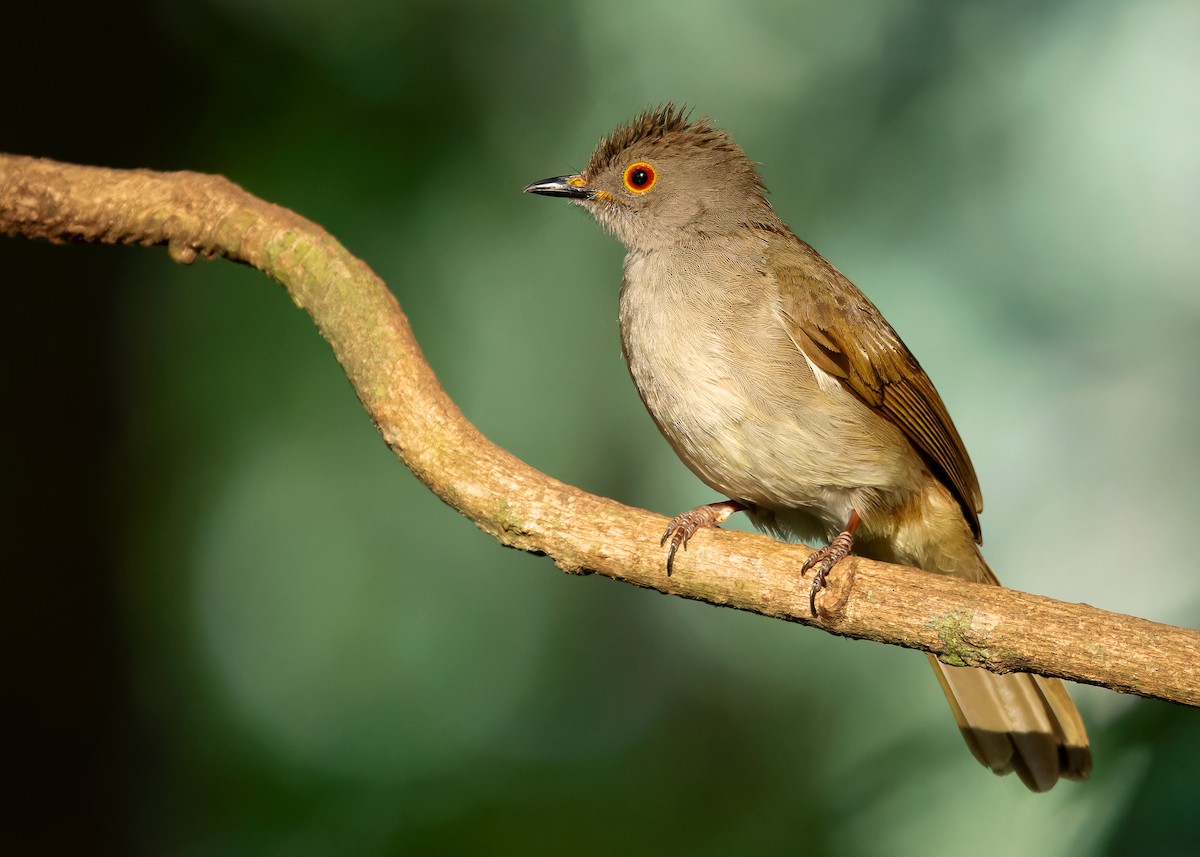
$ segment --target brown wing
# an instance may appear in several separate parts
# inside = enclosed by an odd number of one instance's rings
[[[978,515],[982,510],[982,498],[977,477],[964,446],[939,395],[918,362],[870,300],[807,244],[789,235],[777,237],[782,241],[796,241],[800,251],[771,254],[774,259],[796,260],[774,266],[773,273],[778,283],[782,310],[789,323],[792,339],[813,363],[837,379],[866,404],[891,419],[906,434],[956,496],[977,540],[982,540]]]

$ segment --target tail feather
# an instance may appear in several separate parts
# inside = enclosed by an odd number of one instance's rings
[[[1059,779],[1086,780],[1093,763],[1084,724],[1064,685],[1058,680],[1022,673],[996,674],[982,669],[949,666],[929,656],[967,746],[979,762],[1001,776],[1015,771],[1023,783],[1035,793],[1051,789]],[[943,539],[936,547],[915,551],[918,567],[996,585],[1000,583],[973,541],[955,549],[957,542]]]
[[[1061,778],[1077,780],[1086,779],[1091,767],[1091,756],[1083,723],[1066,690],[1059,680],[1019,673],[1000,675],[979,669],[949,666],[929,656],[968,747],[979,762],[1000,776],[1015,771],[1026,786],[1037,793],[1048,790]]]
[[[1033,676],[1063,737],[1060,752],[1062,756],[1062,776],[1067,779],[1085,780],[1091,771],[1092,759],[1088,737],[1082,718],[1062,682],[1056,679]]]

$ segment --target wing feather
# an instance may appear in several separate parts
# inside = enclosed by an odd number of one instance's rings
[[[938,393],[921,366],[871,301],[806,243],[789,235],[780,235],[778,240],[796,240],[801,252],[770,253],[767,258],[796,260],[772,266],[779,290],[781,308],[794,342],[813,363],[840,381],[846,389],[899,426],[958,499],[975,536],[980,539],[981,493],[976,475],[964,445]]]

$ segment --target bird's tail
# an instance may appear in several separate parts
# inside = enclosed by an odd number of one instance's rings
[[[981,669],[949,666],[929,656],[967,745],[978,761],[1000,776],[1015,771],[1026,786],[1036,792],[1048,791],[1060,778],[1085,780],[1093,764],[1083,721],[1060,680],[1020,673],[998,675]]]
[[[930,659],[968,747],[979,762],[1000,776],[1015,771],[1026,786],[1037,793],[1048,790],[1060,779],[1085,780],[1093,766],[1088,738],[1080,715],[1061,681],[1025,673],[997,674],[981,669],[950,666],[939,661],[931,655]],[[980,556],[983,572],[980,577],[998,585],[998,580]]]

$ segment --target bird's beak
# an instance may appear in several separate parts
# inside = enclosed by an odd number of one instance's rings
[[[547,179],[530,184],[524,188],[524,192],[557,197],[564,197],[577,200],[586,200],[595,199],[596,191],[587,187],[584,179],[579,175],[566,175]]]

